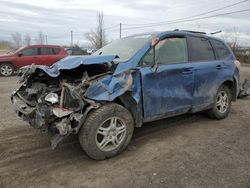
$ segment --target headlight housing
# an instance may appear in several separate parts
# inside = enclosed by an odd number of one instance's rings
[[[54,93],[50,93],[45,96],[45,101],[52,103],[50,104],[55,104],[59,102],[59,99],[58,94]]]

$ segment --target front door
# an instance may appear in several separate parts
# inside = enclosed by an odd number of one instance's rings
[[[18,67],[20,67],[33,64],[37,64],[38,61],[39,63],[39,59],[38,48],[34,47],[30,48],[27,48],[21,51],[21,52],[16,61],[17,61]]]
[[[153,49],[143,58],[142,63],[141,73],[142,87],[143,101],[144,115],[144,121],[149,121],[175,115],[184,113],[190,110],[192,106],[192,101],[194,86],[194,79],[193,68],[187,63],[188,61],[187,43],[185,37],[172,37],[160,41],[155,48],[155,54]],[[158,65],[157,68],[151,64],[154,62]]]

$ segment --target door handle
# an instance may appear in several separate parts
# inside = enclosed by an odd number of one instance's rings
[[[185,68],[182,73],[183,74],[192,74],[193,72],[192,67],[188,67],[190,68]]]
[[[217,65],[216,68],[217,69],[219,70],[222,69],[222,65]]]

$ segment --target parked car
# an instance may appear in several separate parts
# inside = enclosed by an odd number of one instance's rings
[[[11,53],[3,55],[0,55],[0,75],[3,76],[11,76],[14,72],[15,71],[24,66],[33,64],[38,65],[45,65],[49,66],[66,56],[68,55],[64,48],[59,46],[49,45],[31,45],[19,49]]]
[[[100,160],[112,157],[122,152],[127,146],[132,138],[134,127],[141,127],[144,123],[186,113],[194,113],[202,111],[206,111],[211,118],[222,119],[228,116],[232,101],[236,101],[240,86],[239,81],[239,70],[240,64],[226,43],[219,39],[204,34],[187,31],[167,31],[163,32],[135,35],[117,40],[100,49],[90,56],[69,56],[59,61],[51,67],[43,66],[31,66],[22,70],[20,81],[23,83],[19,89],[13,92],[11,100],[19,117],[29,122],[31,126],[52,134],[51,143],[53,149],[64,138],[72,134],[78,134],[81,146],[91,158]]]
[[[86,51],[88,50],[84,50],[80,48],[66,48],[67,53],[70,55],[91,55]]]
[[[94,49],[87,49],[87,53],[90,54],[92,54],[98,50]]]

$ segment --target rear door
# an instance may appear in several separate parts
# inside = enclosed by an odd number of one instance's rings
[[[155,54],[153,49],[143,58],[142,63],[141,73],[142,87],[143,103],[144,113],[144,121],[149,121],[160,118],[184,113],[191,109],[192,101],[192,97],[194,85],[194,77],[192,67],[187,63],[188,61],[187,42],[185,37],[172,37],[163,40],[158,43],[155,48]],[[154,61],[154,57],[158,65],[157,69],[151,67]]]
[[[193,66],[194,76],[195,81],[194,86],[193,111],[199,111],[203,109],[209,108],[214,101],[214,97],[218,89],[218,85],[221,81],[220,76],[221,73],[225,67],[222,61],[216,60],[216,56],[214,51],[210,42],[206,36],[202,37],[192,36],[188,36],[189,58],[190,62],[189,63],[192,68]]]
[[[41,61],[40,63],[44,65],[51,66],[56,60],[55,53],[54,55],[53,48],[49,47],[41,47],[40,50],[40,57]]]

